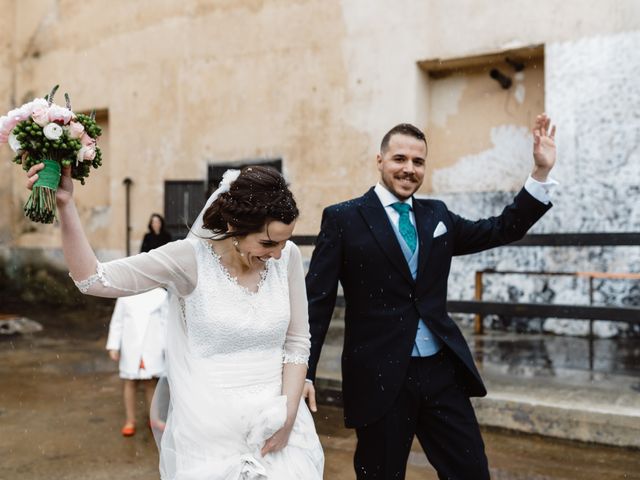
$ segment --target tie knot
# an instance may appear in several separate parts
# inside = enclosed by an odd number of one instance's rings
[[[396,202],[391,205],[400,215],[406,214],[411,210],[411,206],[407,203],[401,202]]]

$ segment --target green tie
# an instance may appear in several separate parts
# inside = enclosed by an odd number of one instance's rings
[[[400,215],[399,222],[399,230],[402,237],[413,254],[416,248],[417,240],[416,230],[411,222],[409,213],[411,209],[409,204],[400,202],[396,202],[391,205]]]

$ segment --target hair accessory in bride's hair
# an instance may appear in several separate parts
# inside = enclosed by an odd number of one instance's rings
[[[221,193],[225,193],[229,191],[232,183],[238,178],[241,172],[240,170],[233,169],[229,169],[224,172],[221,182],[220,182],[218,191],[221,195]]]
[[[204,231],[208,230],[218,240],[231,237],[243,237],[250,234],[263,231],[267,223],[273,220],[277,220],[288,225],[297,218],[299,213],[291,192],[287,187],[285,180],[277,170],[266,166],[254,166],[243,168],[240,175],[227,171],[219,188],[210,198],[202,215],[202,224],[198,226]]]

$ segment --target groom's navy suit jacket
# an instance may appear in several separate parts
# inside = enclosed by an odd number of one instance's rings
[[[523,188],[499,216],[471,222],[449,211],[443,202],[436,200],[412,199],[419,244],[419,262],[417,278],[413,279],[385,210],[372,188],[364,196],[326,208],[306,279],[311,333],[311,352],[308,377],[314,381],[318,361],[335,305],[338,281],[342,284],[346,304],[344,343],[342,357],[342,384],[346,427],[360,427],[374,422],[390,408],[404,382],[420,317],[460,361],[460,381],[470,396],[485,396],[486,391],[463,336],[446,311],[447,283],[452,257],[481,251],[518,240],[552,206],[540,203]],[[440,221],[448,230],[442,235],[433,238],[434,230]]]

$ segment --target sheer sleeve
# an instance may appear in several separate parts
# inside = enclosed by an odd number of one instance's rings
[[[129,257],[104,263],[98,262],[96,266],[96,273],[88,278],[81,280],[74,279],[75,284],[81,292],[89,295],[112,298],[132,295],[150,290],[159,287],[163,287],[174,293],[183,296],[193,291],[197,282],[197,267],[194,247],[190,240],[178,240],[146,253],[142,253]]]
[[[310,335],[308,317],[308,310],[302,257],[299,249],[295,244],[290,243],[290,250],[288,262],[288,276],[290,307],[291,316],[288,330],[286,336],[284,348],[284,363],[307,364],[308,362],[310,349]]]

